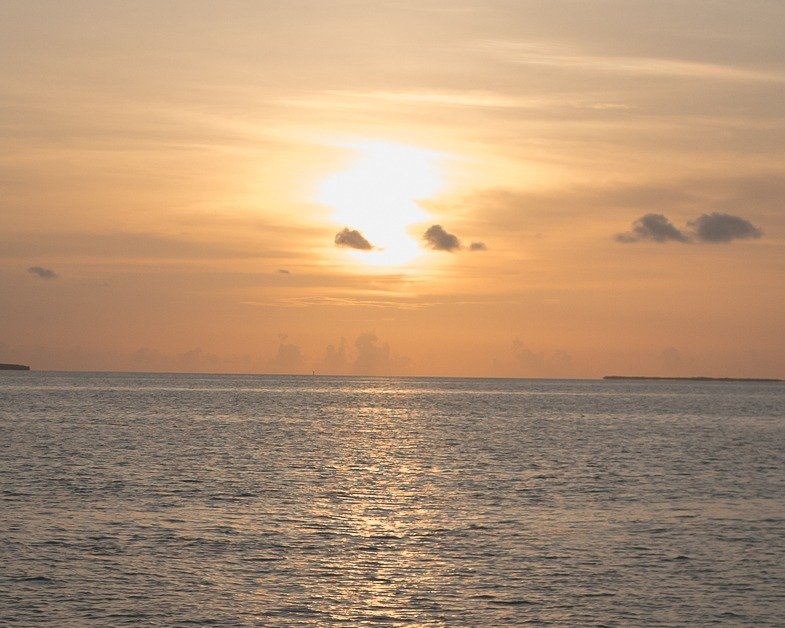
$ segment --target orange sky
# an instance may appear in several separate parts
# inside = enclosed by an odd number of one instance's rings
[[[24,362],[38,369],[328,373],[550,377],[595,377],[610,373],[689,376],[785,377],[785,56],[783,3],[475,0],[288,0],[284,2],[5,1],[0,6],[0,362]]]

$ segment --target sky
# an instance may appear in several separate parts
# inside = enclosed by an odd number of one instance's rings
[[[23,362],[38,370],[92,370],[594,378],[608,374],[785,378],[785,3],[775,0],[536,0],[84,1],[3,0],[0,14],[0,362]]]

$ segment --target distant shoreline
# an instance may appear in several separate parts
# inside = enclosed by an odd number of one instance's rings
[[[603,377],[604,380],[651,380],[684,381],[710,381],[733,382],[781,382],[784,380],[771,378],[753,378],[707,377],[703,376],[687,377],[669,377],[647,376],[630,376],[608,375]]]
[[[26,365],[14,364],[8,364],[0,363],[0,370],[30,371],[30,367]]]

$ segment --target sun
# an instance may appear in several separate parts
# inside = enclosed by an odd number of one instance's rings
[[[410,262],[423,253],[419,243],[408,231],[411,226],[428,220],[429,216],[417,201],[434,196],[443,187],[440,169],[441,153],[403,144],[384,141],[363,140],[342,144],[355,151],[355,158],[348,169],[336,172],[325,178],[317,188],[316,200],[332,208],[334,213],[332,217],[338,227],[359,231],[372,246],[371,250],[348,250],[352,256],[367,263],[383,265],[400,265]]]

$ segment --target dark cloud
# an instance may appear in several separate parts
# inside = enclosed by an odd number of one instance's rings
[[[616,235],[617,241],[628,243],[648,240],[659,242],[675,241],[682,242],[688,242],[689,238],[672,224],[664,215],[651,213],[643,216],[634,222],[631,231]]]
[[[285,269],[278,269],[277,273],[278,272],[280,274],[284,274],[288,275],[291,274],[289,270]]]
[[[710,214],[703,214],[694,221],[687,224],[694,229],[696,239],[704,242],[715,243],[723,243],[738,239],[752,239],[761,237],[763,233],[748,221],[737,216],[715,212]]]
[[[347,227],[335,235],[335,244],[338,246],[351,248],[359,250],[371,250],[373,247],[369,241],[357,230],[351,230]]]
[[[459,239],[453,234],[448,233],[442,226],[437,224],[428,228],[423,235],[423,239],[427,242],[432,249],[451,252],[460,249],[461,245]]]
[[[472,242],[469,247],[470,252],[471,251],[486,251],[487,247],[485,243],[481,242]]]
[[[687,223],[692,232],[686,233],[681,231],[677,228],[662,214],[646,214],[633,223],[632,231],[616,235],[616,240],[626,243],[646,240],[660,242],[674,241],[683,242],[697,241],[711,243],[725,243],[738,239],[752,239],[762,237],[762,232],[747,220],[737,216],[724,213],[715,212],[708,214],[703,214],[695,220]]]
[[[40,279],[49,280],[58,278],[59,276],[55,271],[39,266],[28,267],[28,272],[35,275]]]

